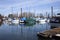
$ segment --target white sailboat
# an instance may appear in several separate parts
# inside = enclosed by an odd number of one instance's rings
[[[24,23],[26,19],[25,17],[21,18],[20,18],[19,22],[22,23]]]
[[[19,20],[20,23],[24,23],[24,21],[23,20]]]
[[[35,20],[41,23],[45,23],[51,21],[49,19],[45,18],[38,18]]]
[[[10,22],[13,20],[10,18],[9,17],[7,21]]]
[[[12,20],[12,23],[15,24],[19,24],[19,19],[16,19]]]

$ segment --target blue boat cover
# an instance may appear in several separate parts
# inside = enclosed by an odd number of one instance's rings
[[[24,17],[22,18],[20,18],[20,20],[25,21],[27,19]]]

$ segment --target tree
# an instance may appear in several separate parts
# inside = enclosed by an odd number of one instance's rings
[[[1,13],[0,15],[1,17]]]
[[[43,14],[41,12],[40,17],[43,18]]]
[[[9,18],[13,18],[13,14],[9,14],[8,16]]]

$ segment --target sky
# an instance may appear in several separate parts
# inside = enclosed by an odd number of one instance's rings
[[[18,13],[19,14],[21,10],[20,10],[22,7],[23,12],[32,12],[36,14],[40,13],[45,14],[46,14],[47,11],[50,15],[51,11],[51,7],[52,5],[54,10],[52,11],[55,13],[59,13],[60,11],[60,0],[0,0],[0,14],[5,15],[7,15],[13,12],[14,13]],[[12,12],[12,10],[13,10],[13,11]]]

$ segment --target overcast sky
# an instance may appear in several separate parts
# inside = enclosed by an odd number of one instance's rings
[[[49,14],[51,11],[51,7],[52,5],[54,9],[54,13],[56,13],[60,12],[60,0],[0,0],[0,12],[3,16],[3,14],[6,15],[10,14],[12,11],[12,7],[13,9],[14,14],[15,13],[19,12],[17,13],[20,13],[20,8],[24,9],[23,10],[23,12],[30,12],[28,11],[32,12],[35,12],[37,15],[37,13],[41,13],[45,14],[46,10]]]

